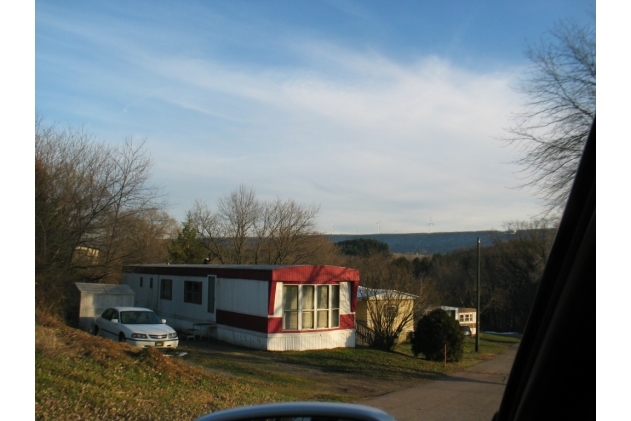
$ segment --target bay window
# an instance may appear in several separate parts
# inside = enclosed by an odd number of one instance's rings
[[[283,285],[283,330],[303,330],[333,328],[339,327],[339,285],[319,285],[315,286],[311,285]]]

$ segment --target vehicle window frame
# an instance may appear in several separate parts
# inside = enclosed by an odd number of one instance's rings
[[[108,308],[102,313],[101,318],[105,319],[106,320],[111,321],[112,317],[112,316],[114,313],[114,309],[110,308]]]

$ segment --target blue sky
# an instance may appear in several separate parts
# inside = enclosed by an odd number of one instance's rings
[[[512,88],[526,75],[528,62],[524,53],[527,42],[536,42],[562,18],[594,25],[595,1],[462,1],[446,2],[398,1],[107,1],[46,1],[35,2],[35,107],[45,121],[84,127],[102,141],[117,143],[129,137],[144,143],[153,158],[153,182],[162,186],[170,202],[169,212],[180,221],[197,198],[214,207],[218,199],[242,184],[253,187],[261,199],[291,198],[306,205],[320,205],[319,227],[325,232],[366,234],[380,232],[426,232],[431,216],[433,231],[463,231],[501,228],[504,222],[533,218],[543,210],[532,191],[513,188],[520,184],[517,149],[501,141],[524,100]]]

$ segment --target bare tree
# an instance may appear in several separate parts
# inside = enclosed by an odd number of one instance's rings
[[[259,249],[265,257],[265,262],[271,264],[286,264],[305,263],[312,259],[317,248],[312,247],[312,236],[319,234],[316,224],[319,207],[315,206],[303,206],[291,199],[284,201],[278,198],[274,201],[264,203],[262,207],[263,211],[257,229],[260,245]]]
[[[209,260],[224,264],[273,264],[324,263],[327,258],[334,258],[337,254],[335,246],[318,233],[317,225],[318,206],[303,206],[291,199],[287,200],[262,201],[257,198],[253,189],[241,185],[231,193],[222,197],[218,202],[217,212],[212,212],[206,203],[198,200],[188,213],[187,220],[191,220],[208,253]]]
[[[507,224],[508,228],[515,231],[514,235],[507,236],[501,241],[496,241],[490,251],[493,257],[493,269],[496,279],[489,279],[488,283],[495,283],[497,288],[502,291],[504,300],[500,303],[488,301],[483,309],[484,318],[487,325],[494,324],[497,329],[522,331],[525,326],[552,244],[556,230],[547,219],[527,222],[515,222]],[[486,265],[491,267],[491,262],[486,261]]]
[[[523,155],[516,162],[524,167],[526,182],[522,185],[536,187],[546,206],[546,214],[552,214],[564,208],[591,125],[595,118],[596,110],[596,52],[595,29],[581,26],[572,23],[562,22],[549,32],[550,38],[528,47],[527,55],[531,62],[530,74],[517,90],[527,96],[526,110],[515,117],[515,126],[509,130],[512,135],[509,141],[519,144]]]
[[[161,210],[150,209],[137,213],[133,218],[128,216],[124,223],[124,232],[121,236],[120,244],[118,249],[115,253],[123,264],[158,263],[162,263],[168,261],[168,252],[167,247],[168,243],[176,234],[178,226],[177,221],[166,212]]]
[[[167,233],[156,228],[164,222],[165,215],[157,216],[164,205],[159,190],[149,184],[151,161],[142,144],[136,146],[130,138],[119,148],[95,141],[93,137],[81,129],[68,128],[63,130],[53,125],[45,126],[39,118],[36,122],[35,155],[35,207],[36,251],[35,255],[37,295],[36,299],[50,302],[53,297],[64,297],[63,291],[72,280],[79,280],[97,282],[115,282],[123,264],[140,259],[138,249],[129,246],[130,242],[136,241],[142,226],[151,228],[143,234],[152,236],[159,243]]]
[[[202,245],[207,251],[207,256],[211,262],[217,262],[222,264],[233,263],[231,260],[231,255],[229,247],[229,233],[226,229],[219,214],[212,212],[206,203],[197,199],[192,209],[187,212],[187,220],[182,224],[185,229],[189,224],[194,227],[196,234],[196,239],[200,240]]]
[[[256,225],[261,213],[261,205],[256,197],[255,191],[241,184],[236,190],[221,198],[218,203],[218,214],[222,224],[225,237],[229,242],[231,253],[231,263],[240,264],[247,263],[248,259],[247,252],[248,240],[254,233]]]

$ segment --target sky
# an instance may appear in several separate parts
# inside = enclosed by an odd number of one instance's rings
[[[325,233],[350,234],[445,232],[501,229],[507,222],[531,220],[544,210],[533,190],[516,188],[524,182],[520,167],[512,163],[519,158],[519,149],[505,141],[513,116],[521,111],[525,100],[515,89],[528,74],[527,45],[548,37],[546,32],[562,19],[595,26],[595,1],[462,1],[440,2],[402,1],[58,1],[35,1],[35,110],[45,122],[84,128],[100,141],[116,144],[130,138],[147,148],[153,163],[152,182],[162,188],[169,201],[168,212],[180,222],[197,199],[215,208],[217,200],[242,184],[255,190],[260,200],[287,199],[320,207],[319,227]]]

